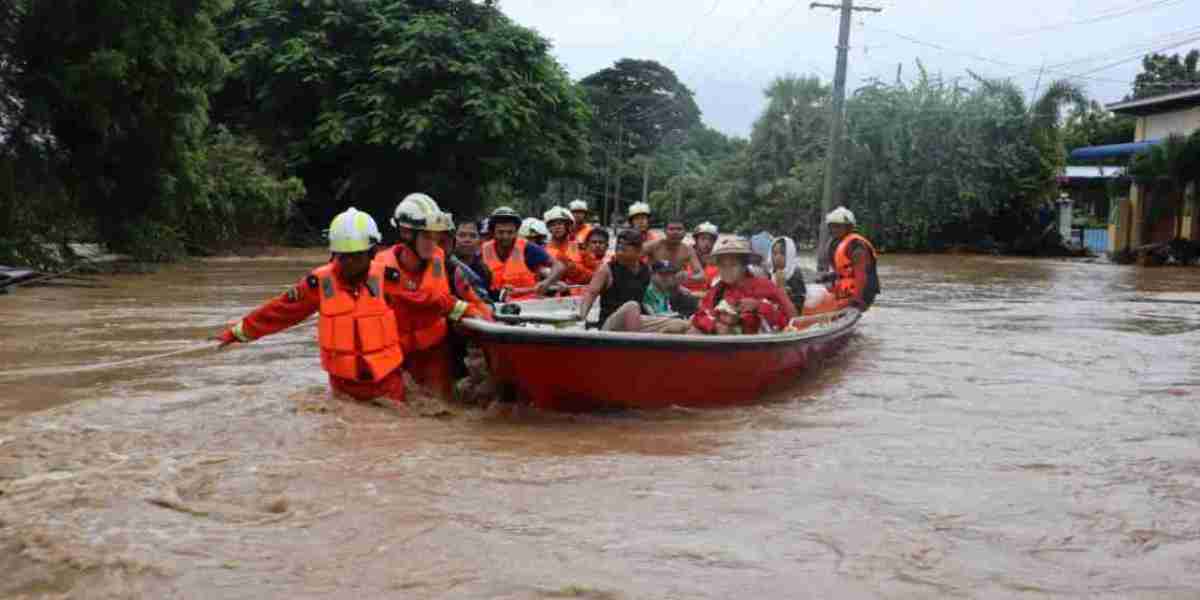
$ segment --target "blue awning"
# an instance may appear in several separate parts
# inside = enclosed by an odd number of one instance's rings
[[[1072,160],[1093,160],[1114,157],[1128,156],[1145,152],[1161,141],[1156,139],[1147,141],[1096,146],[1083,147],[1073,150],[1068,157]]]

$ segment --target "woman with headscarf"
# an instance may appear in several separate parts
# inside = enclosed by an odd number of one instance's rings
[[[771,260],[768,264],[770,268],[771,278],[774,283],[788,294],[794,305],[799,309],[804,306],[806,295],[806,286],[800,265],[795,243],[790,237],[785,236],[775,239],[771,247]]]

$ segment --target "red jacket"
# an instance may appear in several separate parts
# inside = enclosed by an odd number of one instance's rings
[[[715,333],[717,318],[716,307],[723,300],[734,306],[742,299],[756,299],[762,301],[756,312],[743,312],[740,317],[743,331],[749,333],[759,333],[764,322],[774,330],[783,330],[798,314],[794,305],[786,294],[770,280],[747,275],[734,285],[721,282],[712,287],[705,296],[697,313],[692,317],[692,324],[698,329],[707,333]]]

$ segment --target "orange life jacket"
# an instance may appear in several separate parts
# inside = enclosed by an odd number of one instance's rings
[[[719,268],[715,265],[704,265],[703,269],[704,277],[704,281],[693,281],[691,277],[694,271],[690,260],[685,267],[685,271],[688,277],[683,283],[683,287],[689,290],[704,293],[711,287],[713,282],[719,274]]]
[[[526,241],[518,238],[514,242],[513,247],[506,261],[501,261],[496,250],[496,241],[489,241],[482,246],[482,258],[492,273],[492,291],[499,291],[505,287],[520,288],[533,288],[537,283],[536,275],[527,267],[525,260]]]
[[[873,262],[877,255],[873,245],[864,237],[856,233],[848,233],[838,244],[835,250],[833,259],[835,271],[838,277],[833,287],[832,292],[842,305],[854,299],[864,300],[868,305],[873,298],[866,299],[862,296],[869,290],[859,289],[857,275],[851,254],[851,247],[854,242],[861,242],[870,253]],[[871,274],[867,273],[864,278],[868,280]],[[871,286],[869,279],[866,286]]]
[[[446,315],[443,310],[444,302],[431,302],[421,306],[400,302],[395,303],[393,308],[396,315],[397,330],[402,347],[408,352],[425,350],[440,344],[446,337],[448,330]],[[409,291],[429,294],[431,298],[442,296],[451,296],[450,285],[446,273],[444,252],[439,248],[434,248],[434,256],[425,262],[425,267],[419,278],[401,267],[393,249],[377,254],[375,262],[386,268],[394,269],[399,275],[399,285]]]
[[[548,253],[555,259],[564,264],[565,270],[563,279],[566,283],[574,285],[581,285],[589,282],[593,269],[589,271],[584,264],[583,254],[575,243],[568,239],[560,243],[552,240],[544,247]]]
[[[582,247],[587,244],[587,239],[593,229],[593,226],[589,224],[583,224],[574,234],[574,241],[578,246]]]
[[[404,355],[399,340],[395,315],[383,297],[384,266],[372,263],[367,279],[356,296],[338,284],[334,274],[334,265],[330,263],[313,271],[319,282],[320,304],[319,308],[318,337],[322,368],[332,375],[342,379],[380,381],[403,363]]]

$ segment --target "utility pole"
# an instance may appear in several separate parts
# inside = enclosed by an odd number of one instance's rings
[[[648,197],[648,184],[649,178],[650,158],[647,156],[643,156],[643,180],[641,201],[646,204]]]
[[[841,11],[831,113],[822,202],[822,216],[832,210],[833,195],[836,188],[836,173],[839,167],[840,157],[844,99],[851,16],[853,11],[882,12],[881,8],[853,6],[853,0],[843,0],[838,4],[814,2],[810,4],[810,10],[814,8],[827,8]],[[828,228],[821,222],[818,246],[818,269],[823,270],[829,268],[829,257],[825,251],[829,241]]]

